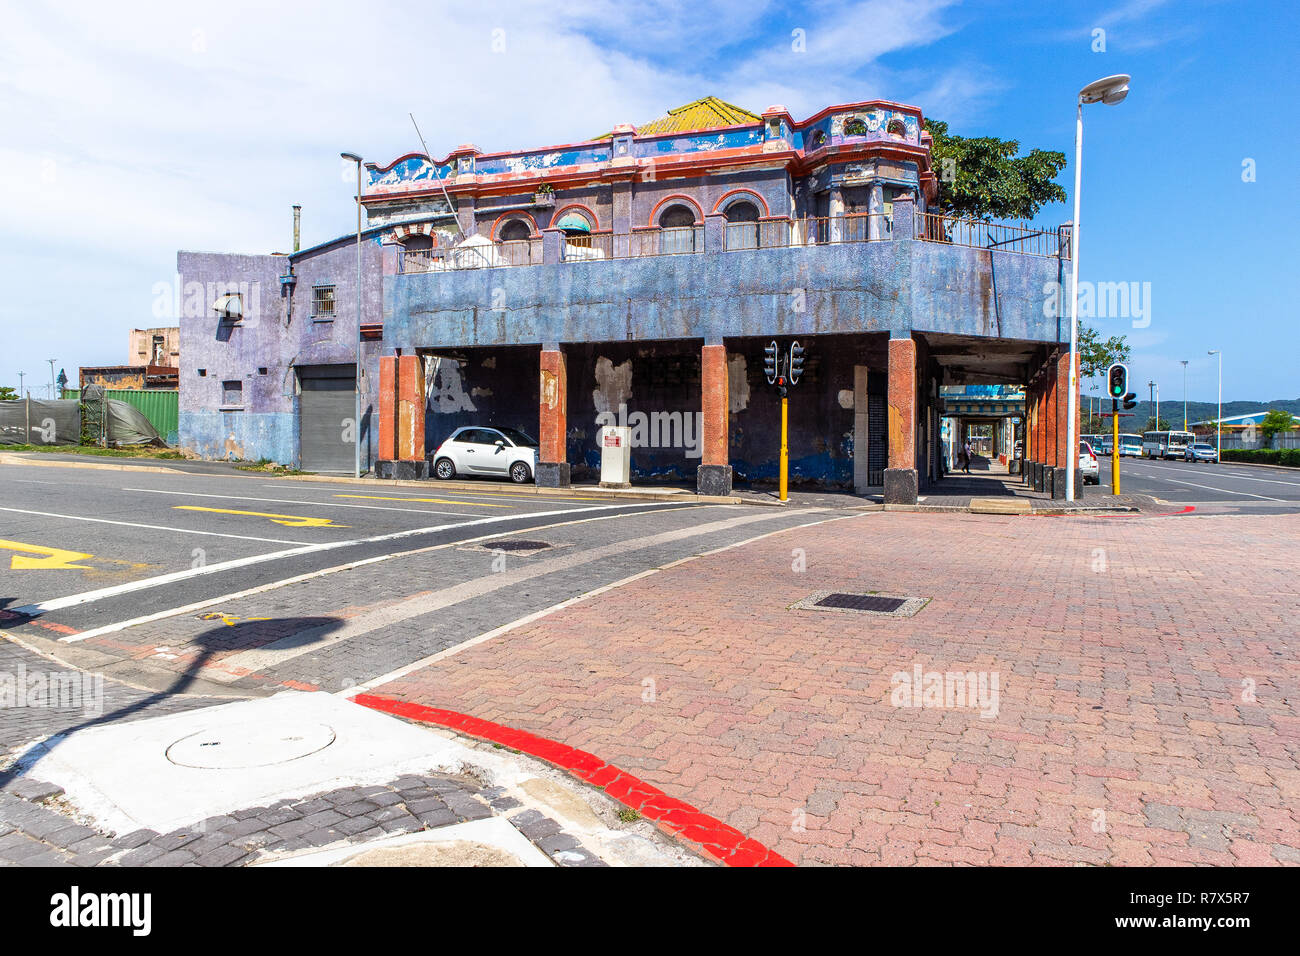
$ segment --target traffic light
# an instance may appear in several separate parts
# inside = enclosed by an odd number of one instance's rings
[[[1115,363],[1109,367],[1107,374],[1108,394],[1112,399],[1123,399],[1128,391],[1127,385],[1128,369],[1123,363]]]
[[[797,384],[798,381],[804,370],[804,349],[796,340],[790,347],[789,374],[790,384]]]
[[[764,350],[764,371],[769,384],[775,384],[777,376],[777,343],[773,340]]]
[[[1137,404],[1136,400],[1137,396],[1135,392],[1128,392],[1123,397],[1123,408],[1126,410],[1134,408]]]

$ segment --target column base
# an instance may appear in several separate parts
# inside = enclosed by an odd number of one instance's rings
[[[884,472],[884,500],[886,504],[916,504],[919,496],[919,486],[918,473],[916,469],[901,469],[887,468]]]
[[[566,462],[553,463],[539,462],[536,467],[535,482],[537,487],[566,488],[570,486],[570,464]]]
[[[717,496],[731,496],[733,485],[733,468],[728,465],[702,465],[697,468],[697,493],[702,495]]]
[[[1044,464],[1040,462],[1035,462],[1033,466],[1033,485],[1034,491],[1040,493],[1045,491],[1045,476],[1046,468]]]
[[[401,480],[421,480],[430,478],[429,462],[424,459],[419,460],[380,460],[376,462],[376,474],[378,478]]]
[[[1067,482],[1066,469],[1062,468],[1053,468],[1052,498],[1064,500],[1066,496]],[[1083,486],[1082,473],[1076,469],[1074,473],[1075,485],[1075,500],[1081,500],[1083,496]]]

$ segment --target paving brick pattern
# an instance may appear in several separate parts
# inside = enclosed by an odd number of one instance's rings
[[[196,825],[166,833],[143,829],[115,836],[78,823],[57,809],[60,789],[26,779],[0,794],[0,865],[99,866],[240,866],[278,854],[344,843],[360,844],[382,838],[502,815],[559,866],[606,866],[554,820],[535,809],[518,810],[520,804],[498,787],[485,788],[468,778],[445,775],[406,775],[386,785],[344,788],[209,818]]]
[[[597,754],[802,864],[1294,864],[1300,861],[1300,673],[1294,569],[1300,565],[1300,516],[1058,518],[909,514],[885,511],[797,530],[672,568],[559,612],[374,690],[378,695],[444,708],[524,730]],[[893,675],[923,671],[998,674],[996,716],[971,707],[895,706]],[[914,618],[854,617],[793,610],[789,606],[822,588],[931,598]]]

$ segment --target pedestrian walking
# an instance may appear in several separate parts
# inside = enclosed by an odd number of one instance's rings
[[[971,457],[973,453],[973,448],[971,443],[968,439],[963,447],[964,473],[970,474]]]

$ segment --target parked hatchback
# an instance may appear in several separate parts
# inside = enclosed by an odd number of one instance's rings
[[[516,483],[525,483],[534,479],[539,444],[524,432],[511,428],[469,426],[460,428],[439,445],[432,457],[435,478],[449,480],[461,474],[507,478]]]
[[[1100,472],[1098,460],[1091,446],[1085,441],[1081,441],[1079,451],[1079,469],[1085,484],[1100,484]]]
[[[1204,443],[1195,443],[1186,446],[1184,460],[1192,462],[1218,462],[1218,454],[1215,445]]]

